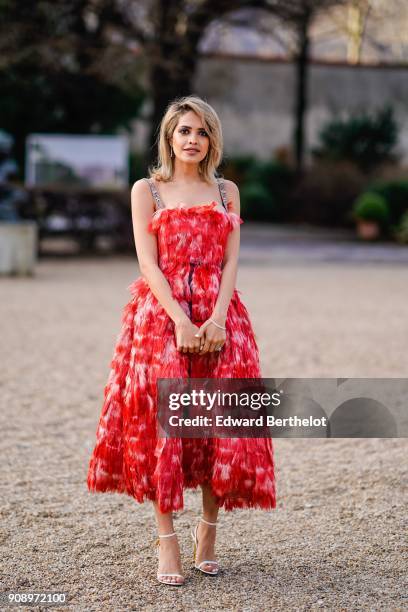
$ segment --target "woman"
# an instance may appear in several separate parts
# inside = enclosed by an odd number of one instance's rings
[[[148,499],[153,501],[159,533],[159,582],[180,586],[184,581],[177,538],[173,528],[173,512],[183,508],[183,489],[200,486],[202,490],[203,515],[192,535],[194,542],[195,568],[206,574],[214,575],[219,571],[214,548],[218,510],[255,507],[269,509],[276,506],[272,440],[268,438],[216,438],[198,439],[158,438],[157,433],[157,378],[260,378],[259,353],[248,313],[235,288],[240,237],[240,207],[238,190],[234,182],[216,178],[215,172],[222,159],[222,133],[219,119],[213,108],[197,96],[188,96],[171,102],[162,120],[158,146],[158,165],[150,171],[150,178],[137,181],[132,188],[131,197],[134,236],[141,276],[128,287],[133,298],[124,308],[121,332],[117,340],[105,393],[105,399],[97,431],[97,440],[90,462],[87,482],[89,490],[103,492],[114,491],[132,496],[140,503]]]

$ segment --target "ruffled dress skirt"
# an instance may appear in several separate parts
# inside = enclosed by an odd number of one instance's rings
[[[140,503],[149,500],[157,502],[162,512],[176,511],[184,507],[183,489],[205,485],[209,486],[219,506],[228,511],[237,508],[273,509],[276,505],[273,447],[271,438],[162,438],[157,435],[157,379],[162,378],[261,378],[259,352],[247,310],[235,288],[228,310],[226,322],[226,341],[221,351],[200,355],[177,351],[173,322],[153,294],[145,278],[140,276],[129,287],[131,298],[124,308],[121,329],[115,345],[108,378],[104,391],[104,400],[96,432],[96,442],[89,463],[87,483],[89,491],[126,493]],[[229,234],[243,221],[233,212],[222,212],[216,209],[217,202],[191,208],[158,209],[153,216],[148,229],[157,236],[159,265],[171,288],[173,296],[193,322],[199,326],[210,317],[217,298],[221,279],[223,258]]]

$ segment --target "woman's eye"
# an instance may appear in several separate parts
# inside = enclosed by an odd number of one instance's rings
[[[188,133],[188,129],[186,128],[181,128],[180,131],[180,133]],[[207,136],[207,134],[204,130],[200,132],[200,135],[203,136]]]

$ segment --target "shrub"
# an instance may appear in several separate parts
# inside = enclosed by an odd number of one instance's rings
[[[377,193],[385,199],[388,205],[390,216],[390,224],[397,226],[402,217],[408,210],[408,180],[395,180],[393,181],[378,181],[371,184],[367,188],[370,192]]]
[[[323,159],[339,160],[343,159],[355,162],[366,173],[379,164],[386,161],[397,161],[397,156],[392,153],[398,139],[398,128],[393,115],[393,108],[387,104],[383,109],[379,110],[376,116],[371,117],[366,113],[350,116],[344,120],[336,118],[328,122],[319,132],[320,146],[313,148],[312,153],[316,158]]]
[[[367,182],[363,174],[355,164],[346,161],[338,162],[321,161],[306,171],[293,190],[291,196],[291,205],[289,209],[293,211],[291,220],[295,222],[306,222],[326,226],[342,227],[355,225],[351,215],[352,206],[355,200],[365,187]]]
[[[367,191],[356,199],[353,209],[354,218],[369,221],[374,221],[378,223],[383,227],[385,227],[389,220],[389,212],[386,200],[378,194]]]
[[[248,218],[270,220],[280,220],[289,217],[288,205],[289,195],[293,180],[293,171],[286,165],[274,160],[258,160],[252,156],[239,156],[227,158],[222,168],[225,177],[237,183],[240,188],[243,213]]]
[[[408,244],[408,211],[406,211],[402,216],[402,217],[395,233],[395,238],[400,242],[404,244]]]
[[[274,198],[262,184],[258,183],[245,183],[241,190],[241,212],[243,217],[253,220],[271,220],[276,218],[276,204]]]
[[[129,154],[129,183],[131,187],[135,181],[141,178],[145,175],[144,160],[143,155],[136,151],[131,151]]]
[[[282,163],[272,160],[258,161],[252,164],[247,173],[247,179],[250,184],[258,184],[263,186],[271,198],[274,202],[274,208],[272,220],[282,220],[286,219],[290,216],[289,205],[289,196],[294,180],[294,173],[292,169]]]
[[[220,171],[227,179],[231,180],[241,187],[247,179],[248,172],[256,162],[256,161],[253,155],[240,155],[238,156],[231,156],[225,157],[220,167]]]

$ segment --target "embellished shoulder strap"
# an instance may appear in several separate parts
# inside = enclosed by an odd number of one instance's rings
[[[217,180],[221,197],[222,201],[222,203],[226,211],[228,212],[227,201],[227,196],[224,179],[222,178],[217,178]]]
[[[155,202],[155,208],[156,210],[160,208],[165,208],[165,207],[160,197],[160,195],[156,187],[153,179],[151,178],[144,179],[148,182],[153,198]]]

